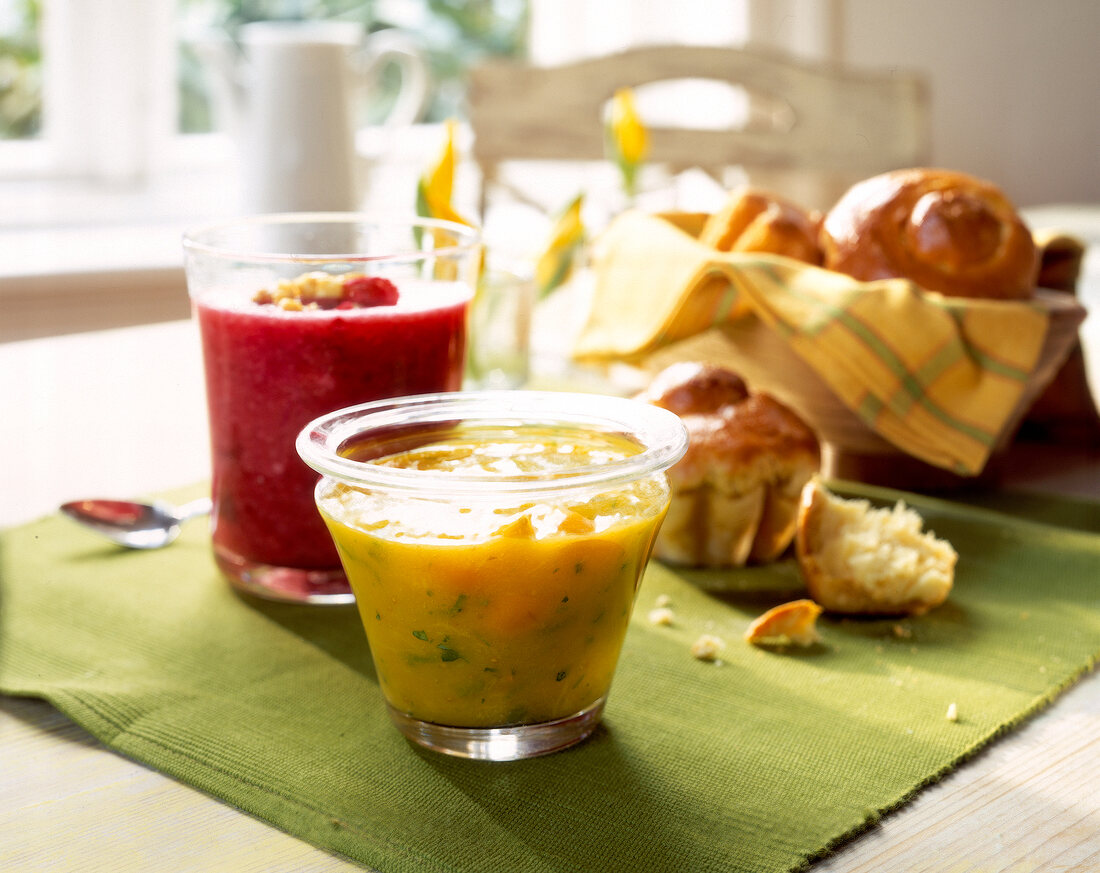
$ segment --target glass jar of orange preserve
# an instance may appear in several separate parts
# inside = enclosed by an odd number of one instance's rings
[[[490,391],[430,395],[364,404],[316,420],[297,439],[302,458],[323,475],[315,494],[354,592],[386,703],[398,728],[417,743],[455,755],[499,760],[531,757],[571,745],[587,737],[599,721],[623,643],[636,592],[670,496],[665,470],[683,455],[687,435],[675,414],[637,401],[587,394],[521,391]]]

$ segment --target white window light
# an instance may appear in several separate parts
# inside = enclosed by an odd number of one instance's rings
[[[43,58],[43,120],[41,136],[32,141],[0,143],[0,170],[7,176],[47,175],[119,183],[138,182],[157,167],[167,142],[174,134],[176,52],[172,0],[43,0],[40,38]]]

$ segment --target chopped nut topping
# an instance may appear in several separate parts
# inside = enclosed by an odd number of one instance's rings
[[[946,720],[953,722],[958,722],[958,714],[956,702],[951,702],[948,707],[946,714]]]
[[[376,276],[367,276],[361,273],[332,274],[322,271],[311,271],[292,279],[283,279],[278,281],[274,290],[261,289],[252,296],[253,302],[262,305],[274,305],[286,311],[296,311],[326,309],[353,309],[396,304],[399,296],[396,286],[387,279]]]
[[[313,271],[302,275],[292,280],[279,280],[274,297],[278,300],[289,297],[295,297],[300,299],[319,298],[340,298],[343,294],[345,276],[335,276],[322,271]]]
[[[671,609],[664,607],[659,607],[649,611],[648,616],[648,620],[651,624],[665,626],[669,626],[673,624],[674,620],[674,614]]]

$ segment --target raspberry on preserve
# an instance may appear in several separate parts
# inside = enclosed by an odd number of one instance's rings
[[[390,281],[382,277],[372,276],[356,276],[344,280],[344,298],[361,307],[382,306],[393,305],[397,303],[399,294],[396,286]]]

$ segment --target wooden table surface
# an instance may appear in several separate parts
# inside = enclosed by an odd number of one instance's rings
[[[134,496],[193,482],[206,477],[208,460],[199,350],[193,323],[170,323],[0,345],[0,388],[5,399],[0,425],[0,448],[9,461],[0,471],[0,527],[51,513],[61,501],[83,496]],[[357,865],[314,848],[235,809],[114,753],[42,701],[0,697],[0,870],[91,871],[330,871],[362,869]],[[814,871],[1100,871],[1100,680],[1093,672],[1049,707],[831,857],[815,866]],[[1094,451],[1025,451],[1009,472],[1012,482],[1037,489],[1100,499],[1100,456]],[[1090,369],[1096,385],[1100,345],[1089,332]]]

